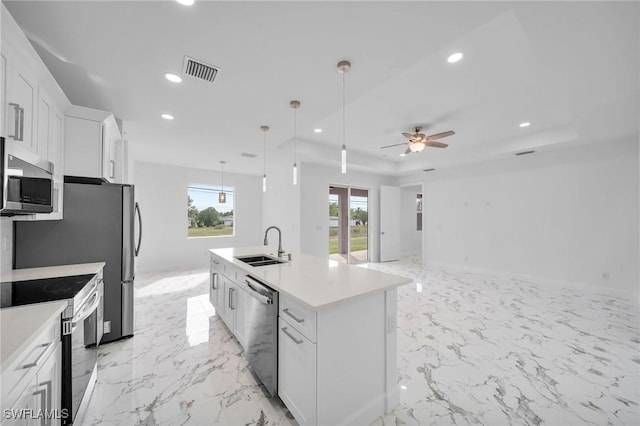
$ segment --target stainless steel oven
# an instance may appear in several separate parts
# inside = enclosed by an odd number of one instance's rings
[[[97,376],[97,368],[98,346],[102,336],[103,326],[102,322],[103,314],[103,282],[101,277],[95,276],[87,285],[81,301],[71,309],[62,314],[68,316],[62,320],[62,408],[67,409],[70,414],[61,424],[70,426],[84,410],[93,390]]]
[[[0,214],[4,216],[10,216],[18,214],[49,213],[53,211],[54,196],[53,175],[53,164],[39,158],[33,153],[10,141],[0,137],[0,155],[2,182],[0,186],[1,196]]]

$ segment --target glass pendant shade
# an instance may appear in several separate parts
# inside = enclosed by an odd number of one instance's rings
[[[266,175],[267,174],[263,175],[262,184],[262,191],[265,192],[266,192],[267,184]]]
[[[293,166],[292,173],[292,177],[293,185],[297,185],[297,163],[294,163]]]
[[[221,167],[221,189],[219,193],[218,199],[219,203],[223,204],[226,203],[226,195],[224,191],[224,165],[227,161],[220,161]]]
[[[416,142],[409,145],[409,149],[413,152],[419,152],[425,149],[425,144],[422,142]]]
[[[342,146],[341,157],[341,163],[342,163],[341,167],[341,171],[342,173],[346,173],[346,145],[343,144]]]

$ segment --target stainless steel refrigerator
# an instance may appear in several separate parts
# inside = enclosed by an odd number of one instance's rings
[[[111,327],[106,326],[102,342],[109,342],[133,335],[134,317],[133,291],[134,287],[134,259],[139,252],[142,234],[140,209],[134,198],[134,186],[105,183],[97,179],[65,177],[63,208],[63,220],[41,221],[14,221],[14,265],[15,269],[92,262],[107,262],[104,271],[104,322]]]

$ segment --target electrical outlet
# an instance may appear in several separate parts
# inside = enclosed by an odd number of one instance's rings
[[[9,249],[9,242],[8,237],[4,236],[6,237],[2,237],[2,250],[4,251],[8,251]]]
[[[111,331],[111,321],[104,321],[103,326],[103,333],[106,334],[110,333]]]

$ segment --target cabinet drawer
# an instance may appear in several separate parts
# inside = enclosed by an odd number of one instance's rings
[[[60,340],[60,320],[56,320],[47,326],[46,330],[37,337],[32,343],[2,375],[2,388],[1,392],[2,398],[2,409],[11,407],[24,390],[29,382],[35,375],[44,362],[54,350],[58,341]]]
[[[316,367],[317,357],[317,345],[295,330],[290,322],[280,318],[278,336],[278,395],[292,413],[300,425],[316,425],[317,397]]]
[[[279,302],[279,316],[288,322],[299,332],[313,342],[316,342],[316,331],[317,313],[298,302],[288,297],[281,294]]]

